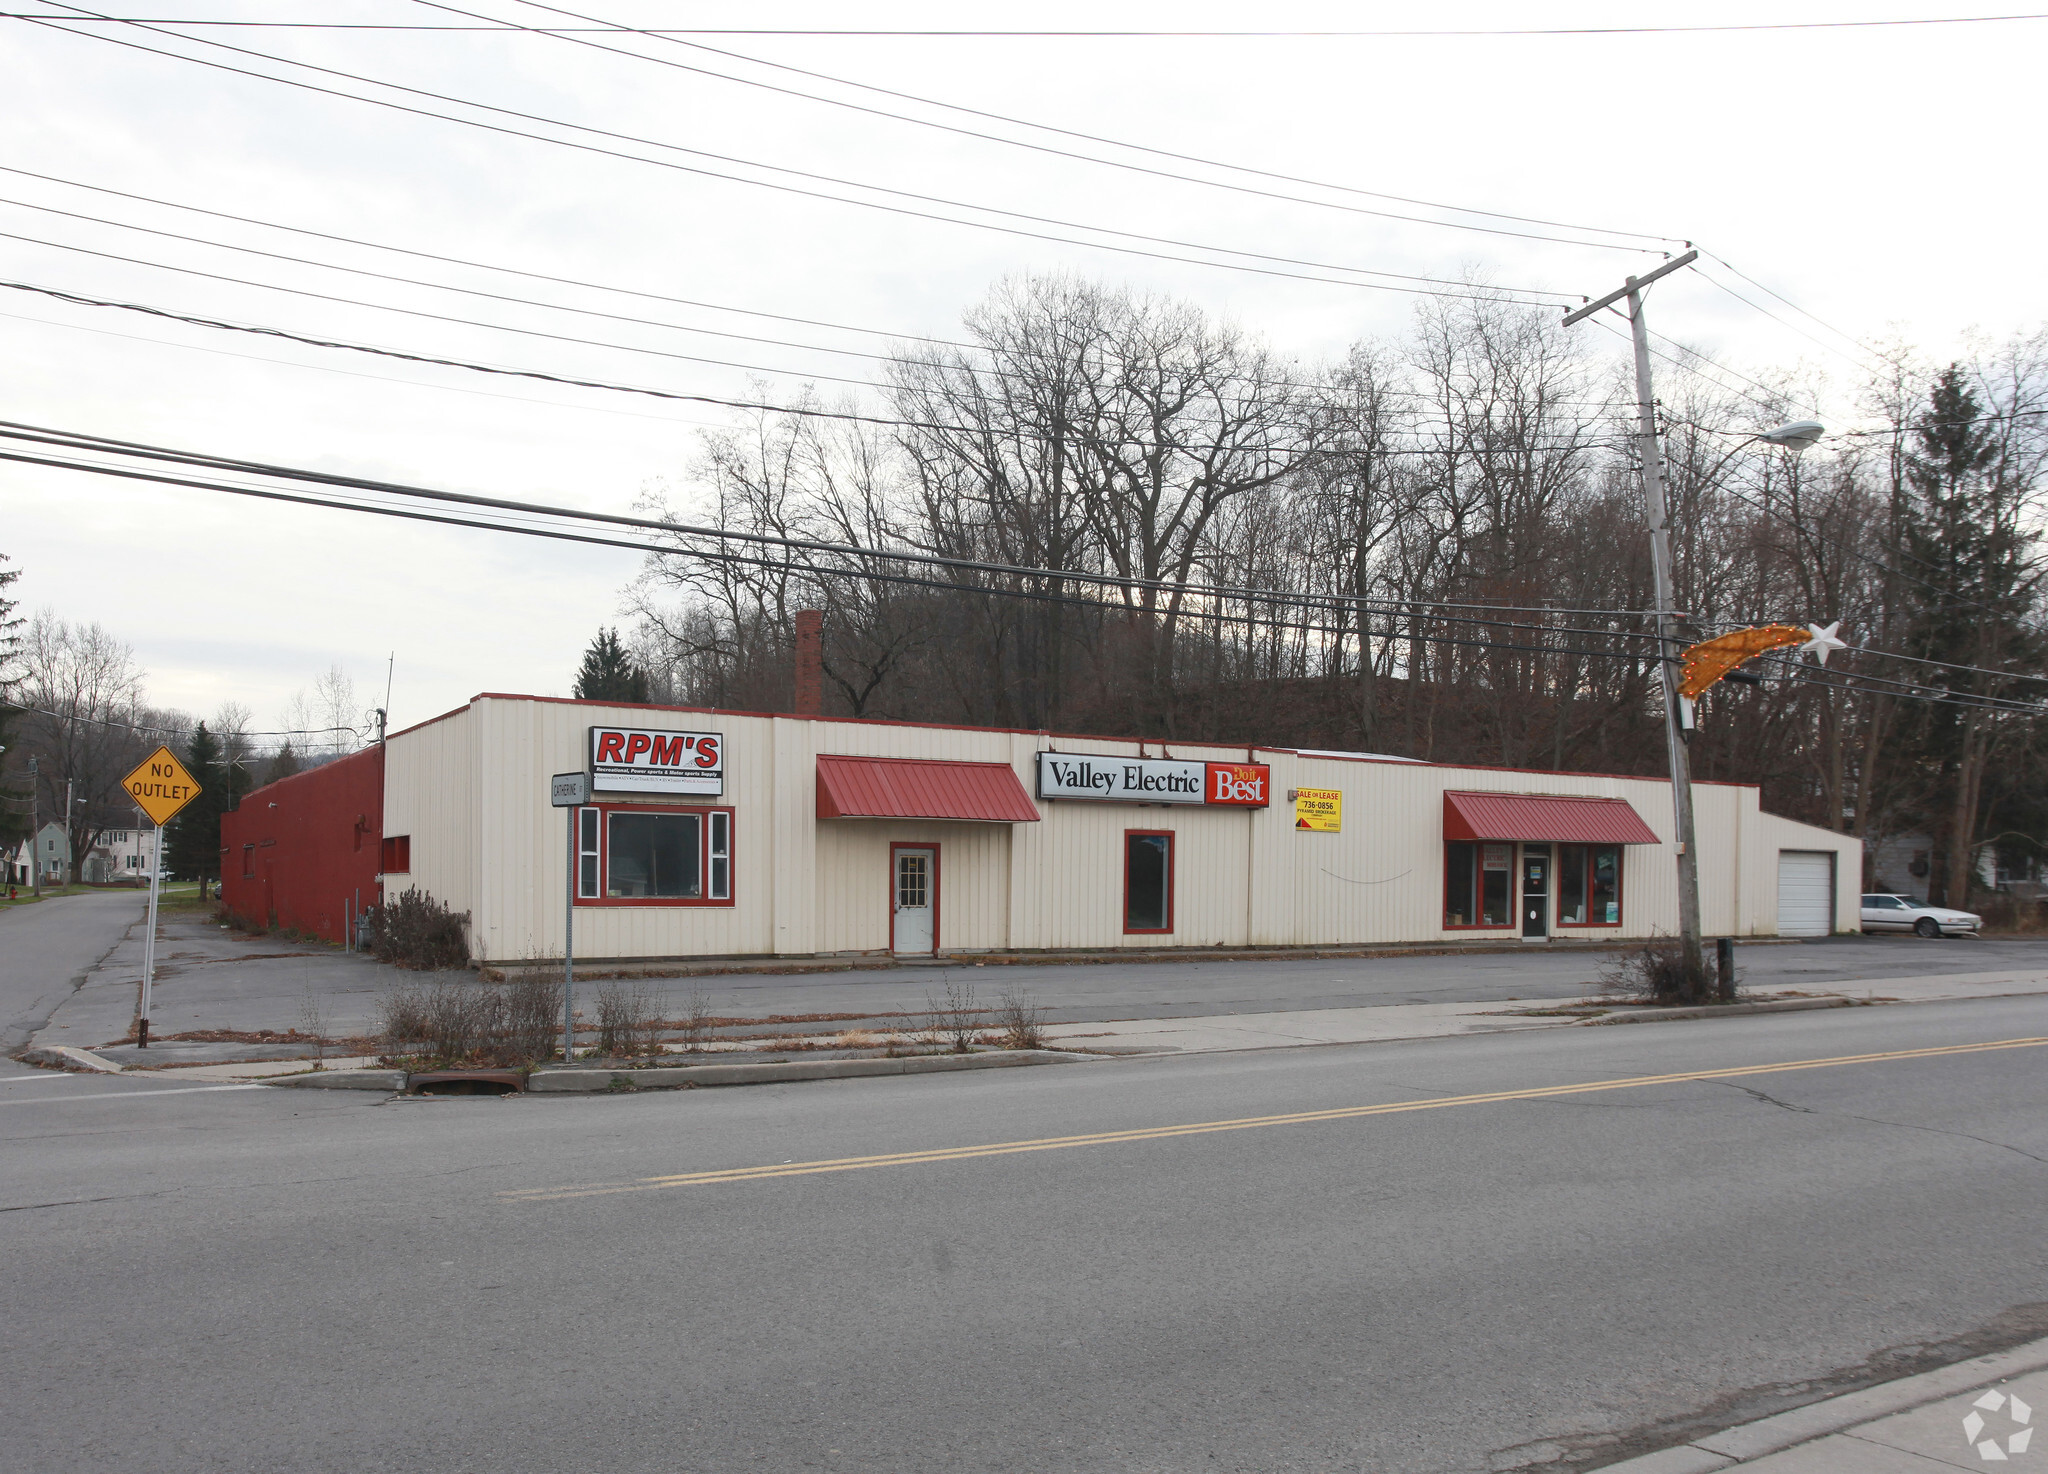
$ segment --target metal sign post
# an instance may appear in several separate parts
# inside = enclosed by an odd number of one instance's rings
[[[163,843],[163,826],[155,825],[155,842],[150,862],[150,879],[139,1013],[138,1048],[148,1048],[148,1038],[162,865]]]
[[[155,841],[150,867],[150,886],[138,1020],[138,1047],[147,1048],[148,1041],[159,896],[164,857],[164,825],[201,794],[202,789],[167,746],[161,746],[123,779],[122,786],[155,826]]]
[[[567,811],[567,846],[565,880],[565,911],[563,1001],[563,1057],[565,1065],[573,1061],[574,1027],[573,983],[573,923],[577,884],[578,853],[577,832],[581,807],[589,802],[591,794],[591,777],[586,771],[554,775],[551,779],[551,805]]]

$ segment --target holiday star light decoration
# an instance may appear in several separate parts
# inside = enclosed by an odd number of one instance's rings
[[[1823,626],[1804,627],[1776,624],[1734,631],[1693,645],[1681,653],[1682,675],[1680,694],[1694,701],[1708,688],[1751,659],[1775,649],[1797,646],[1814,652],[1817,663],[1824,665],[1831,651],[1848,647],[1838,637],[1839,621]]]

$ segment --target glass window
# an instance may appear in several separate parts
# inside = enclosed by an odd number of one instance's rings
[[[609,817],[609,844],[606,859],[606,895],[611,898],[642,899],[700,899],[702,895],[702,816],[693,812],[675,814],[614,811]]]
[[[582,898],[596,898],[599,894],[599,848],[598,843],[600,811],[595,808],[583,808],[578,811],[578,895]]]
[[[1446,879],[1445,926],[1456,927],[1474,925],[1474,878],[1476,859],[1476,846],[1468,842],[1449,842],[1446,847]]]
[[[1566,925],[1611,925],[1620,923],[1619,879],[1623,853],[1619,846],[1566,845],[1560,847],[1559,896],[1559,922]]]
[[[1585,924],[1587,920],[1586,907],[1586,845],[1562,845],[1559,854],[1557,918],[1560,924]]]
[[[709,844],[710,898],[722,900],[730,898],[730,832],[731,816],[726,812],[714,811],[709,815],[710,823]]]
[[[929,905],[929,856],[921,853],[904,853],[897,857],[897,904],[899,908],[923,908]]]
[[[1172,835],[1165,833],[1128,833],[1126,837],[1125,932],[1165,932],[1172,930]]]
[[[1487,926],[1505,926],[1510,924],[1512,906],[1513,844],[1489,843],[1481,846],[1481,873],[1480,878],[1481,924]]]
[[[1617,846],[1596,846],[1590,848],[1588,888],[1591,902],[1591,921],[1595,924],[1617,924],[1621,920],[1619,887],[1622,850]]]

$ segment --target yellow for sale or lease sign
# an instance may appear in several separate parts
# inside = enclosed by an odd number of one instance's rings
[[[1336,833],[1341,831],[1342,790],[1301,788],[1296,790],[1295,809],[1297,830],[1316,832]]]
[[[123,780],[123,786],[135,803],[144,810],[155,824],[161,827],[199,795],[202,788],[167,747],[161,746]]]

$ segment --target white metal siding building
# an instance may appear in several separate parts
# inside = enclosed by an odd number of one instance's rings
[[[578,825],[575,952],[594,959],[1439,942],[1550,937],[1643,937],[1677,930],[1670,788],[1663,780],[1442,765],[1271,749],[1053,736],[1042,733],[482,695],[452,713],[389,737],[383,804],[387,897],[414,885],[470,916],[473,955],[485,962],[562,955],[570,823]],[[1857,929],[1860,860],[1855,839],[1760,812],[1756,787],[1701,783],[1695,791],[1704,931],[1713,936],[1809,935]],[[551,808],[550,775],[596,768],[598,730],[653,730],[657,749],[688,734],[718,744],[717,793],[598,791],[585,809]],[[1127,773],[1220,765],[1230,804],[1045,797],[1044,752]],[[1342,795],[1337,832],[1303,828],[1293,797],[1301,789]]]

